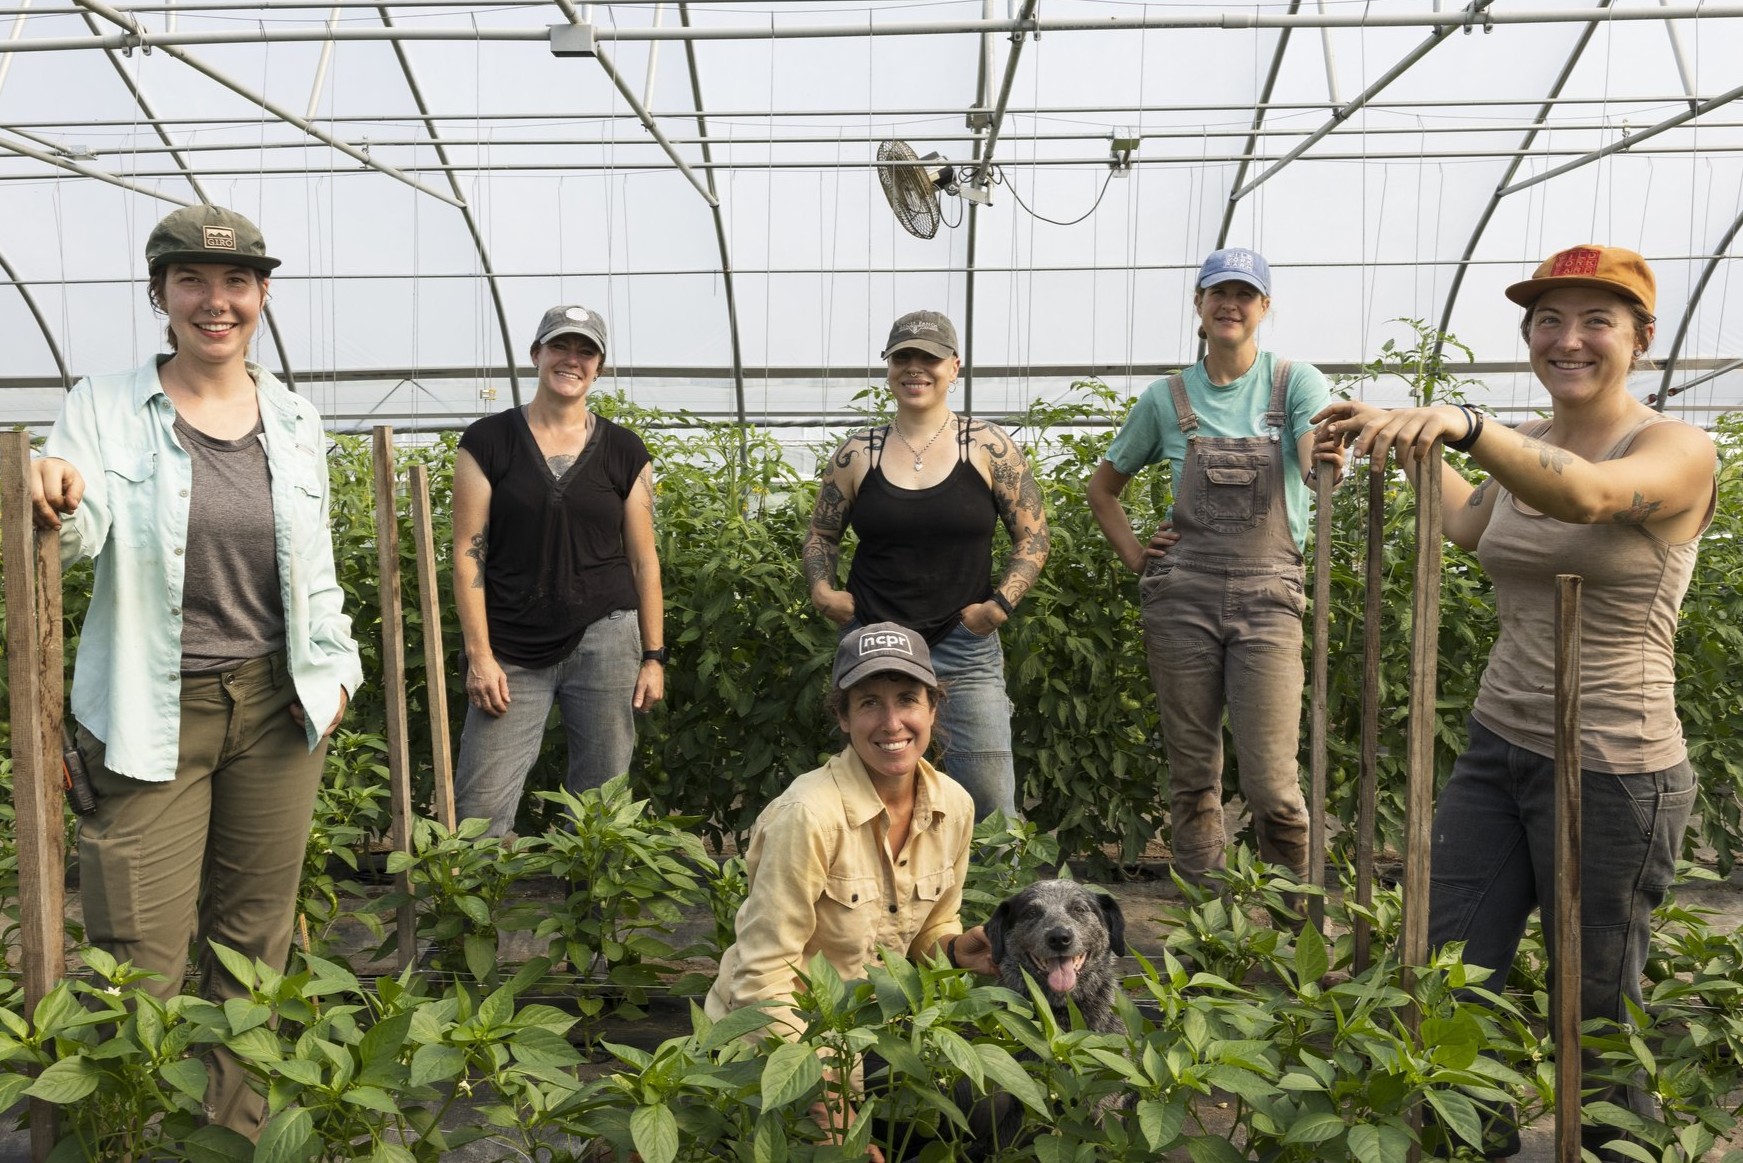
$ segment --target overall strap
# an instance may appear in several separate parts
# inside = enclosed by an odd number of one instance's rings
[[[1281,432],[1287,427],[1287,394],[1293,362],[1286,360],[1279,360],[1275,362],[1272,384],[1272,388],[1267,411],[1264,417],[1264,425],[1271,430],[1273,442],[1279,440]]]
[[[1199,420],[1191,405],[1186,389],[1183,374],[1177,373],[1168,378],[1169,391],[1176,409],[1179,431],[1190,439],[1199,426]]]

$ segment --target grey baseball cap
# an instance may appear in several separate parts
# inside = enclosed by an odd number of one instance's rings
[[[940,311],[920,310],[905,314],[896,320],[892,327],[886,346],[879,358],[887,358],[891,352],[907,348],[913,348],[941,358],[957,357],[959,350],[957,332],[952,322]]]
[[[858,628],[843,636],[838,646],[831,680],[836,688],[847,689],[866,678],[882,673],[898,673],[918,679],[931,687],[937,687],[938,681],[931,664],[929,647],[922,636],[896,623],[882,622]]]
[[[280,260],[267,256],[261,232],[249,219],[227,208],[201,204],[176,210],[161,220],[152,230],[145,245],[148,271],[153,274],[168,263],[220,263],[245,266],[268,273],[280,265]]]
[[[603,355],[607,352],[606,333],[606,323],[601,315],[584,306],[574,305],[560,305],[549,308],[543,315],[536,334],[535,345],[542,345],[559,335],[570,334],[582,336],[591,340]]]

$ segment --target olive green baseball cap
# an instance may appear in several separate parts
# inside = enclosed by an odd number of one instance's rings
[[[280,266],[280,260],[267,256],[263,238],[258,228],[247,218],[227,208],[210,205],[196,205],[179,209],[164,218],[153,228],[146,245],[147,270],[154,275],[168,263],[227,263],[269,272]]]

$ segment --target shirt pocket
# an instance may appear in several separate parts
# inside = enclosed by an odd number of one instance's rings
[[[916,898],[923,902],[936,903],[956,883],[955,868],[946,867],[932,873],[916,876],[914,890]]]
[[[156,508],[155,499],[156,453],[149,449],[124,449],[105,453],[103,481],[110,518],[110,536],[119,543],[136,548],[146,546],[156,541]]]
[[[877,898],[877,881],[875,877],[863,876],[831,875],[826,880],[823,891],[824,901],[837,908],[851,913],[870,908]]]

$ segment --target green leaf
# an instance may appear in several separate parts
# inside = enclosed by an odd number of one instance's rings
[[[316,1156],[321,1147],[314,1133],[313,1120],[310,1110],[300,1107],[292,1107],[281,1111],[267,1123],[257,1144],[254,1163],[307,1163]]]
[[[53,1062],[27,1087],[26,1092],[29,1096],[59,1105],[63,1105],[79,1101],[95,1091],[103,1074],[83,1056],[79,1055]]]
[[[244,997],[225,999],[223,1010],[233,1032],[241,1033],[267,1022],[272,1017],[269,1007]]]
[[[1320,981],[1329,969],[1329,956],[1325,941],[1317,927],[1310,923],[1303,925],[1295,940],[1294,957],[1294,970],[1299,985]]]
[[[392,1116],[400,1115],[400,1107],[385,1090],[375,1086],[362,1085],[353,1087],[345,1091],[341,1097],[344,1102]]]
[[[1245,1158],[1233,1145],[1229,1140],[1215,1136],[1196,1136],[1188,1139],[1186,1146],[1192,1163],[1245,1163]]]
[[[1324,1142],[1337,1137],[1345,1132],[1345,1123],[1338,1115],[1323,1111],[1304,1114],[1295,1119],[1288,1127],[1282,1140],[1284,1145],[1305,1144]]]
[[[672,1163],[678,1153],[678,1131],[676,1119],[670,1109],[664,1106],[640,1105],[630,1117],[631,1136],[637,1151],[642,1157],[644,1163]]]
[[[1036,1115],[1045,1117],[1049,1114],[1046,1091],[1038,1081],[1029,1075],[1011,1054],[1002,1047],[989,1043],[978,1043],[974,1048],[988,1077],[1000,1088],[1017,1099]]]
[[[770,1054],[761,1072],[761,1092],[765,1110],[790,1104],[805,1096],[822,1082],[822,1071],[815,1052],[811,1047],[798,1043],[783,1043]]]
[[[464,1052],[456,1046],[437,1044],[425,1044],[413,1053],[408,1080],[412,1087],[424,1086],[437,1081],[445,1081],[459,1077],[465,1067],[466,1060]]]
[[[160,1076],[173,1088],[197,1102],[203,1101],[208,1083],[208,1073],[202,1061],[196,1058],[181,1058],[166,1063],[159,1071]]]

